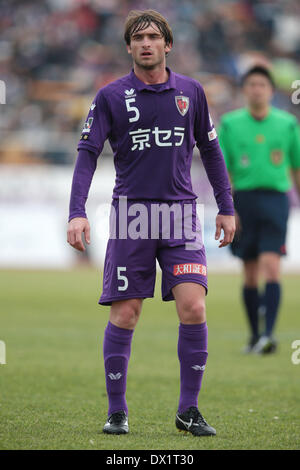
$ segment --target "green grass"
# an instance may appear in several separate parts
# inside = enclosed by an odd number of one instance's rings
[[[279,353],[268,357],[243,356],[240,352],[246,338],[246,325],[239,298],[240,277],[232,275],[210,275],[207,308],[209,335],[209,358],[198,405],[209,423],[217,428],[217,436],[212,438],[197,438],[177,432],[173,423],[179,394],[179,369],[177,355],[177,339],[178,325],[174,302],[161,303],[158,283],[155,298],[144,301],[143,312],[134,336],[128,379],[127,399],[130,412],[130,435],[109,437],[100,433],[106,418],[107,403],[102,358],[102,339],[110,308],[96,305],[101,289],[100,275],[94,270],[78,270],[71,272],[25,272],[0,271],[0,340],[5,340],[7,351],[7,364],[0,366],[0,449],[245,449],[300,449],[300,367],[291,363],[291,342],[300,337],[299,294],[299,276],[284,276],[284,295],[277,333],[280,344]]]

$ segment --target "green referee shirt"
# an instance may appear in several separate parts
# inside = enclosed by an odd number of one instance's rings
[[[220,145],[223,152],[228,171],[231,177],[233,188],[237,190],[271,189],[286,193],[292,186],[290,174],[291,169],[300,168],[300,134],[297,119],[288,112],[271,107],[267,116],[262,120],[255,119],[246,108],[236,110],[223,115],[218,132]]]

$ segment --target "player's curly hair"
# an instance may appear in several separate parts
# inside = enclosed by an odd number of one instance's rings
[[[146,29],[151,23],[155,24],[161,33],[165,40],[166,45],[173,45],[173,34],[171,28],[168,23],[166,19],[158,12],[154,10],[149,9],[142,11],[138,10],[134,10],[130,11],[126,19],[125,24],[124,38],[127,45],[130,45],[132,35],[137,32]]]

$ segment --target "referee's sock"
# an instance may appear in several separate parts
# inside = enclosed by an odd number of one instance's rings
[[[128,409],[125,397],[126,389],[127,371],[131,348],[131,343],[134,330],[130,330],[117,327],[109,321],[104,333],[103,352],[105,369],[106,385],[109,405],[108,412],[108,416],[118,411],[125,411],[128,416]]]
[[[266,311],[266,325],[265,336],[271,336],[274,328],[279,309],[281,294],[281,288],[280,283],[276,282],[267,282],[265,287],[265,291],[264,300]]]
[[[179,401],[178,412],[182,413],[192,406],[198,407],[198,397],[200,390],[208,354],[207,349],[207,324],[206,322],[199,324],[184,324],[180,323],[179,327],[178,348],[178,356],[180,364],[180,397]]]
[[[260,301],[259,297],[258,288],[256,287],[251,287],[243,286],[243,298],[246,309],[246,312],[251,332],[253,338],[258,338],[259,333],[258,330],[258,315],[259,301]]]

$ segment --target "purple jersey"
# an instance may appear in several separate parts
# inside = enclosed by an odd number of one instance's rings
[[[202,86],[194,79],[177,74],[168,69],[169,75],[168,82],[156,85],[147,85],[138,79],[133,71],[129,74],[113,82],[99,90],[89,112],[78,146],[79,154],[74,174],[69,219],[80,216],[85,217],[84,208],[91,180],[96,167],[97,158],[102,151],[105,140],[108,138],[114,155],[114,163],[116,171],[116,181],[113,193],[113,198],[126,195],[128,199],[152,199],[165,201],[193,199],[197,197],[192,188],[190,169],[192,162],[193,149],[195,145],[199,148],[205,169],[213,189],[220,213],[230,215],[234,214],[230,185],[222,153],[219,146],[215,129],[209,114],[206,98]]]

